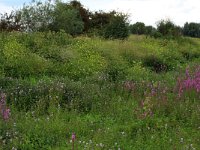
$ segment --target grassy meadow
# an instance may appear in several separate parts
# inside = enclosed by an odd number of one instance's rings
[[[126,40],[105,40],[100,38],[94,37],[81,36],[74,38],[62,32],[57,33],[51,32],[42,33],[38,32],[30,33],[13,32],[11,33],[0,33],[0,112],[0,149],[5,150],[30,150],[34,149],[39,150],[68,150],[72,149],[79,150],[172,150],[196,150],[200,149],[200,39],[184,37],[176,39],[157,39],[145,36],[132,35]],[[5,113],[7,109],[11,110],[7,114]],[[74,133],[76,137],[71,138]]]

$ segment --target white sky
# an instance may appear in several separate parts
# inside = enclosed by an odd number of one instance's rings
[[[103,10],[107,11],[112,10],[122,11],[129,14],[131,23],[139,22],[137,21],[143,22],[147,25],[151,25],[155,26],[156,22],[162,19],[171,19],[174,23],[178,25],[183,26],[186,21],[189,22],[196,22],[200,23],[200,0],[80,0],[81,3],[87,8],[92,11]],[[0,0],[0,13],[10,11],[14,8],[16,8],[20,6],[24,3],[28,3],[32,1],[30,0]],[[63,1],[67,2],[70,0],[64,0]]]

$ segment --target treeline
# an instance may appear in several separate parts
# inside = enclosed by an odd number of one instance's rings
[[[171,38],[182,36],[200,37],[200,23],[185,23],[184,27],[180,27],[176,25],[170,20],[162,20],[158,23],[156,28],[152,26],[146,26],[143,22],[138,22],[134,24],[129,24],[128,19],[128,15],[120,12],[112,11],[108,12],[100,11],[93,12],[87,9],[77,0],[73,0],[68,3],[62,2],[61,0],[57,0],[54,2],[48,1],[44,2],[38,1],[33,1],[32,3],[24,5],[21,9],[14,10],[10,13],[0,14],[0,31],[5,31],[38,32],[54,31],[55,32],[63,31],[73,36],[82,34],[93,35],[101,36],[105,38],[116,39],[125,39],[130,34],[143,34],[151,36],[156,38],[163,37],[167,37]]]
[[[79,1],[73,0],[68,3],[65,3],[59,0],[54,2],[46,1],[47,2],[34,1],[28,5],[25,5],[21,8],[17,10],[13,11],[9,14],[5,13],[6,14],[1,14],[0,19],[0,31],[12,31],[33,32],[37,31],[42,32],[49,31],[53,31],[57,32],[62,30],[63,31],[74,36],[81,34],[94,34],[102,36],[106,38],[118,38],[123,39],[127,37],[129,33],[128,28],[128,19],[127,15],[120,12],[112,11],[108,12],[100,11],[92,12],[84,7]]]
[[[200,23],[195,23],[191,22],[191,23],[186,22],[183,27],[178,26],[174,24],[171,20],[162,20],[157,23],[157,28],[156,28],[152,26],[146,26],[144,23],[140,22],[136,22],[136,23],[129,26],[129,29],[132,34],[136,34],[140,35],[143,34],[152,36],[157,38],[160,37],[168,37],[170,38],[184,36],[188,36],[193,37],[200,38]]]

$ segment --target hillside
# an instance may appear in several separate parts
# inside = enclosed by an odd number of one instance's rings
[[[38,32],[29,33],[14,32],[10,33],[0,33],[0,91],[1,95],[0,108],[1,112],[0,117],[0,149],[72,149],[74,141],[75,149],[121,149],[125,150],[140,149],[167,149],[200,149],[200,39],[184,37],[173,39],[157,39],[145,36],[132,35],[126,40],[105,40],[100,38],[81,36],[74,38],[62,32],[57,33],[53,32],[42,33]],[[76,139],[71,139],[72,133],[76,135]],[[11,114],[5,112],[9,109]]]

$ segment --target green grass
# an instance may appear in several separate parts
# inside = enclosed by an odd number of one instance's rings
[[[114,149],[132,150],[179,149],[200,149],[200,100],[199,93],[193,89],[185,90],[183,94],[179,98],[178,85],[178,78],[185,79],[185,70],[189,65],[191,77],[196,67],[200,65],[200,40],[186,37],[174,40],[158,39],[142,36],[131,35],[126,41],[114,40],[106,40],[95,37],[91,38],[82,36],[82,37],[73,38],[63,33],[50,33],[0,33],[0,91],[6,94],[7,105],[11,110],[11,115],[9,120],[5,121],[0,117],[0,149],[52,149],[64,150],[72,149],[72,144],[71,139],[72,133],[76,133],[75,146],[76,149]]]

